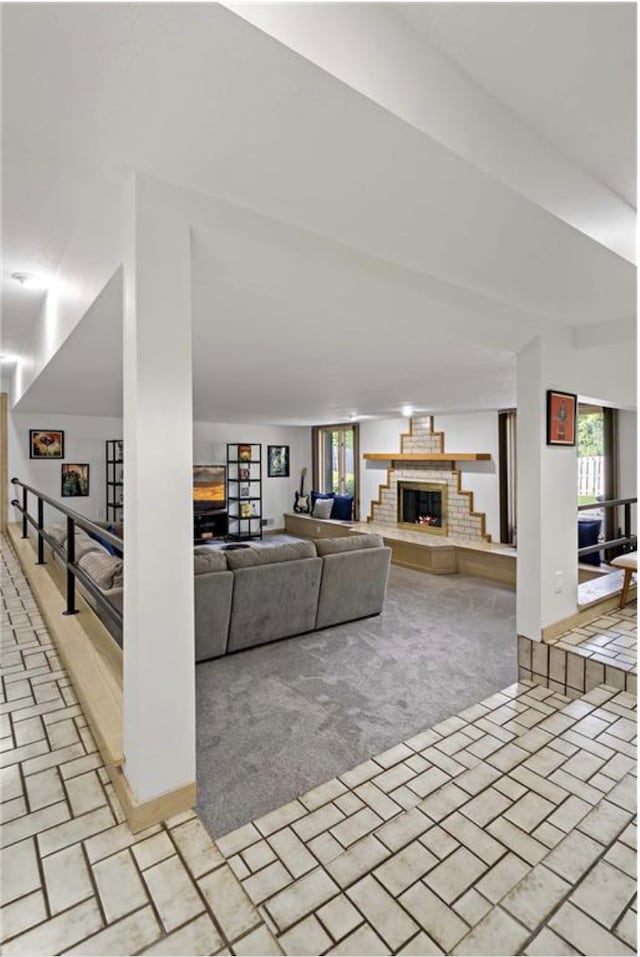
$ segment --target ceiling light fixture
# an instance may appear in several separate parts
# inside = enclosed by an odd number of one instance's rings
[[[413,406],[409,404],[402,405],[402,415],[406,417],[411,417],[413,414]]]
[[[25,285],[31,277],[31,274],[24,272],[12,272],[11,277],[22,285]]]
[[[50,284],[50,280],[46,277],[23,271],[16,271],[11,274],[11,278],[18,282],[22,287],[37,290],[46,290]]]

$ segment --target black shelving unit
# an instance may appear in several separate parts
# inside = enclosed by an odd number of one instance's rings
[[[123,521],[123,490],[124,486],[123,477],[124,459],[123,440],[106,440],[106,522],[113,522]]]
[[[226,538],[228,531],[228,516],[227,511],[215,511],[211,512],[194,512],[194,544],[201,544],[212,539]]]
[[[228,537],[232,540],[262,539],[262,447],[260,443],[227,443],[228,518]]]

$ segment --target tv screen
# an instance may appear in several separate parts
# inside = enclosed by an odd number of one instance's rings
[[[195,510],[207,510],[226,509],[226,467],[222,465],[195,465],[193,469],[193,501]]]

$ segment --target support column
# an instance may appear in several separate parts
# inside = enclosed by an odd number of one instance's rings
[[[131,180],[126,260],[123,344],[124,412],[124,518],[126,543],[124,577],[124,773],[136,803],[146,802],[169,792],[192,788],[195,781],[195,696],[192,510],[192,388],[190,239],[189,225],[183,218],[173,214],[162,186],[138,175]]]
[[[575,613],[577,609],[577,456],[575,447],[546,446],[546,389],[575,392],[576,370],[572,366],[572,350],[569,337],[561,332],[535,338],[519,355],[517,365],[517,634],[541,641],[544,628]]]

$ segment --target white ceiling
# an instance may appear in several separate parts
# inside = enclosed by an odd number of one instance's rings
[[[497,407],[514,402],[513,354],[543,323],[591,324],[631,317],[635,307],[635,272],[629,264],[216,4],[6,4],[3,11],[3,214],[5,270],[55,271],[91,186],[100,180],[121,181],[132,168],[239,204],[297,228],[289,231],[273,222],[216,236],[198,225],[194,231],[194,287],[195,405],[199,418],[256,421],[328,421],[349,411],[394,415],[404,401],[431,409]],[[108,298],[66,342],[60,361],[40,375],[19,407],[61,409],[73,365],[89,358],[96,322],[101,325],[106,368],[113,370],[120,360],[107,326]],[[37,298],[5,283],[3,352],[24,347]],[[119,401],[113,375],[74,377],[74,407],[111,415]],[[474,25],[481,7],[493,18],[492,5],[478,4],[469,15]],[[536,60],[546,70],[547,49],[542,45]]]
[[[517,115],[631,204],[636,207],[636,4],[608,2],[572,3],[565,2],[447,3],[393,3],[393,9]]]

